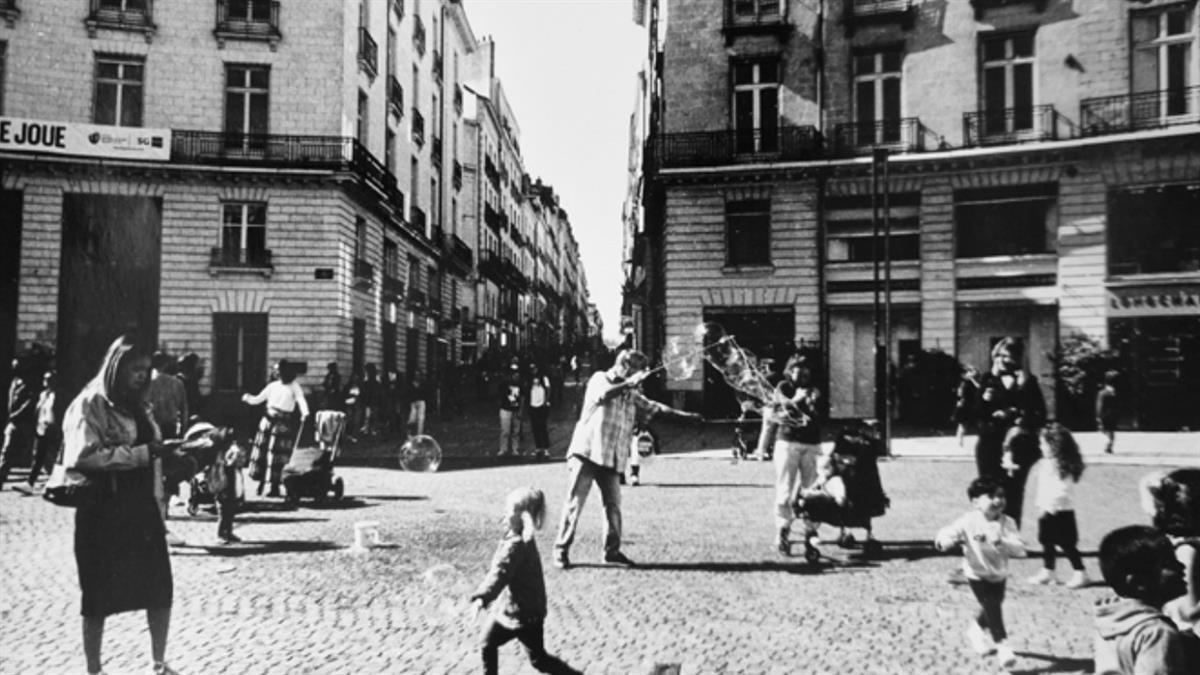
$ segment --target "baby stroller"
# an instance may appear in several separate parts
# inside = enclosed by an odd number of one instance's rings
[[[884,452],[884,444],[875,431],[866,427],[855,429],[845,429],[838,434],[831,453],[819,471],[819,478],[812,487],[799,491],[793,505],[796,516],[813,522],[830,524],[840,528],[838,544],[845,547],[853,546],[856,540],[847,528],[864,528],[867,535],[862,547],[867,556],[876,555],[882,547],[873,537],[871,519],[885,514],[890,502],[882,487],[877,460]],[[812,564],[820,558],[820,552],[812,542],[805,541],[805,559]]]
[[[239,466],[245,465],[245,454],[235,440],[233,430],[227,427],[218,428],[208,422],[196,421],[189,428],[185,434],[181,448],[187,450],[192,450],[191,455],[197,460],[198,470],[189,480],[189,493],[186,505],[187,513],[191,516],[197,516],[202,505],[214,506],[219,486],[224,479],[222,469],[230,450],[236,449],[239,459],[233,464]],[[236,491],[239,507],[244,501],[244,484],[240,469],[237,473]]]
[[[317,411],[314,422],[314,437],[317,447],[297,447],[282,472],[282,480],[286,493],[286,503],[293,504],[306,497],[322,502],[330,493],[335,501],[344,497],[344,483],[341,477],[334,477],[333,468],[339,453],[346,421],[345,413],[331,410]]]

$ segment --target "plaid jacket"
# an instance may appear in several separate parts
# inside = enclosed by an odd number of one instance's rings
[[[673,408],[649,399],[634,388],[626,389],[606,400],[602,397],[617,381],[611,371],[594,373],[589,380],[584,394],[582,415],[576,426],[567,454],[585,459],[602,466],[624,473],[630,450],[633,428],[639,411],[651,414],[659,412],[672,412]]]

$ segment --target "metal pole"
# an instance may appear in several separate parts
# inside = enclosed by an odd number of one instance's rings
[[[880,251],[879,194],[879,157],[876,151],[871,167],[872,191],[871,195],[872,215],[872,253],[873,275],[873,349],[872,360],[874,403],[874,413],[877,421],[882,422],[886,415],[886,387],[881,391],[880,357],[881,353],[880,337],[881,321],[880,282]]]
[[[887,149],[876,149],[882,164],[882,199],[884,235],[883,239],[884,259],[884,326],[883,337],[885,364],[885,380],[889,395],[885,397],[884,439],[887,456],[891,457],[892,415],[892,400],[890,394],[890,388],[893,378],[893,364],[890,354],[892,331],[892,301],[890,231],[890,196],[888,154]]]

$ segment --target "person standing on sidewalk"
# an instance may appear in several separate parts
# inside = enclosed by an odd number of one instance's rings
[[[622,523],[619,477],[624,474],[632,442],[633,430],[638,412],[671,414],[684,419],[699,421],[703,419],[699,414],[682,411],[648,399],[638,390],[638,386],[647,375],[648,359],[642,352],[627,350],[619,353],[611,369],[594,373],[588,380],[582,402],[582,411],[568,450],[569,488],[554,546],[554,565],[564,569],[570,566],[569,550],[574,538],[580,513],[593,483],[599,488],[606,517],[604,529],[604,561],[628,566],[635,564],[620,551]]]
[[[163,439],[176,439],[181,437],[189,416],[186,389],[183,381],[174,374],[173,358],[160,350],[152,355],[150,380],[146,390],[146,398],[155,422],[159,428]],[[180,482],[189,478],[197,472],[198,467],[193,460],[167,465],[162,459],[155,461],[155,471],[161,482],[156,491],[159,501],[159,508],[165,524],[168,519],[170,502],[173,495],[178,494]],[[170,530],[168,525],[166,533],[168,543],[173,546],[182,546],[186,542]]]
[[[409,435],[423,435],[427,409],[428,388],[422,373],[419,371],[414,374],[408,390],[408,407],[407,428]]]
[[[547,458],[550,445],[548,426],[548,421],[551,404],[552,390],[552,385],[549,377],[542,373],[537,363],[533,363],[530,367],[531,371],[527,391],[527,400],[535,446],[535,456],[540,459]]]
[[[523,389],[520,374],[520,367],[515,357],[508,367],[508,372],[501,376],[499,391],[499,419],[500,427],[499,446],[497,456],[502,457],[516,454],[519,450],[519,441],[518,437],[520,418],[520,411],[523,395]]]
[[[28,359],[19,358],[12,361],[12,378],[10,384],[8,398],[8,420],[4,434],[3,445],[0,449],[0,489],[6,481],[13,464],[34,442],[36,422],[36,407],[38,392],[33,382],[34,370]]]
[[[38,399],[37,412],[35,450],[27,482],[28,488],[32,491],[40,474],[43,470],[49,473],[58,455],[61,444],[62,432],[56,405],[56,374],[54,370],[48,370],[43,376],[43,387]]]
[[[1021,367],[1025,355],[1023,343],[1017,338],[1007,337],[997,342],[992,352],[992,368],[983,375],[979,383],[980,397],[976,407],[979,427],[975,453],[978,475],[995,477],[1004,482],[1009,514],[1020,525],[1026,479],[1030,470],[1039,457],[1037,436],[1046,419],[1046,406],[1037,377]],[[1005,447],[1011,450],[1014,466],[1004,467]]]
[[[769,426],[775,428],[775,447],[774,451],[775,487],[774,511],[778,551],[786,556],[791,553],[790,530],[795,517],[792,507],[800,490],[810,488],[817,478],[817,467],[820,454],[820,390],[814,386],[812,368],[806,356],[797,354],[790,358],[784,368],[784,379],[777,387],[773,398],[764,414]],[[810,541],[816,534],[817,523],[805,519],[805,549],[815,548]]]
[[[1116,390],[1116,384],[1120,374],[1114,370],[1108,370],[1104,376],[1104,386],[1098,391],[1095,404],[1096,412],[1097,427],[1107,439],[1105,450],[1106,455],[1113,453],[1116,428],[1119,416],[1119,402]]]
[[[281,497],[280,488],[283,467],[288,463],[299,432],[309,415],[309,409],[303,390],[297,380],[296,367],[284,358],[277,365],[278,379],[272,381],[257,395],[243,394],[242,401],[250,405],[267,404],[253,444],[252,461],[254,465],[252,477],[256,475],[259,482],[257,494],[261,496],[269,474],[270,486],[268,497]]]

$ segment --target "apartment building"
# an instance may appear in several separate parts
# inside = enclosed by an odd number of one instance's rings
[[[328,361],[348,372],[368,364],[434,379],[445,366],[472,361],[477,353],[481,240],[465,168],[469,142],[462,73],[481,53],[459,1],[449,0],[218,0],[190,3],[156,3],[151,0],[5,0],[0,5],[0,262],[6,273],[0,297],[3,362],[32,342],[54,347],[65,391],[80,387],[113,337],[125,331],[174,354],[197,352],[208,366],[202,388],[218,408],[235,408],[239,393],[262,387],[270,362],[286,357],[309,364],[310,379],[319,377]]]
[[[1200,58],[1195,1],[1073,2],[1066,0],[853,0],[813,3],[778,0],[711,0],[669,3],[662,53],[660,119],[647,146],[645,209],[661,208],[661,234],[645,246],[663,246],[662,270],[645,267],[663,285],[663,335],[685,337],[702,321],[717,321],[759,355],[773,355],[802,341],[822,346],[827,362],[831,414],[837,417],[874,417],[877,374],[875,343],[886,333],[893,366],[920,349],[940,349],[967,363],[985,367],[990,346],[1002,335],[1020,335],[1052,408],[1056,391],[1051,357],[1062,338],[1084,334],[1120,351],[1130,377],[1130,424],[1147,429],[1200,425],[1200,232],[1195,219],[1200,200]],[[697,377],[671,386],[711,408],[729,403]],[[876,338],[881,294],[888,328]]]

